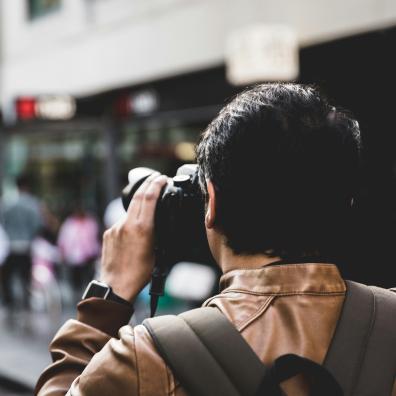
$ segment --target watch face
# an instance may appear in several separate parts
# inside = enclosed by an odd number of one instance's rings
[[[110,287],[98,281],[92,281],[88,286],[83,296],[83,299],[89,298],[91,297],[106,298],[110,291]]]

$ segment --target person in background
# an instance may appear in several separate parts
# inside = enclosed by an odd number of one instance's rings
[[[8,236],[4,230],[4,229],[0,223],[0,267],[3,265],[9,254],[10,244]]]
[[[0,281],[1,283],[2,275],[2,267],[9,253],[9,239],[7,235],[2,226],[1,224],[0,226]]]
[[[13,292],[13,284],[15,279],[19,279],[23,289],[23,302],[24,308],[29,309],[30,302],[29,295],[29,289],[31,282],[31,272],[32,268],[31,251],[31,245],[42,224],[42,216],[41,205],[38,199],[32,195],[30,188],[31,187],[29,178],[23,174],[17,178],[18,195],[15,199],[3,205],[2,210],[2,220],[4,229],[9,239],[9,246],[10,252],[3,266],[1,283],[2,283],[3,296],[4,304],[10,308],[15,306],[16,299]]]
[[[76,300],[78,299],[84,287],[92,278],[94,274],[94,264],[96,259],[99,255],[101,249],[98,237],[99,230],[99,226],[95,218],[85,211],[82,205],[78,204],[70,216],[66,218],[60,228],[58,238],[58,245],[63,262],[67,265],[70,273],[70,278]]]
[[[43,224],[35,239],[33,240],[31,252],[32,254],[32,264],[33,262],[32,272],[33,288],[35,285],[35,279],[42,283],[44,278],[46,280],[56,278],[59,274],[59,265],[61,260],[57,243],[57,237],[60,225],[60,222],[57,217],[46,204],[42,204]],[[43,273],[48,274],[48,277],[43,277]]]

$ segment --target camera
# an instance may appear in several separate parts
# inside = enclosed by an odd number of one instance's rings
[[[162,295],[165,278],[172,266],[181,261],[203,263],[213,265],[213,259],[209,249],[204,222],[205,201],[199,185],[198,174],[198,166],[194,164],[187,164],[180,167],[174,177],[168,180],[168,182],[163,188],[157,203],[155,215],[155,241],[156,263],[153,273],[150,293],[156,295]],[[123,207],[127,210],[134,194],[140,186],[155,170],[148,168],[139,167],[131,170],[128,175],[128,184],[122,192]]]
[[[205,201],[199,185],[198,174],[198,166],[194,164],[187,164],[180,167],[174,177],[168,180],[167,184],[163,187],[158,200],[155,212],[155,246],[156,262],[152,275],[150,291],[151,297],[151,315],[154,315],[158,301],[158,297],[163,295],[166,276],[175,264],[183,261],[209,264],[213,265],[213,258],[209,249],[204,223]],[[139,167],[131,170],[128,175],[128,184],[122,192],[122,199],[123,205],[126,211],[134,195],[140,186],[155,170],[149,168]]]

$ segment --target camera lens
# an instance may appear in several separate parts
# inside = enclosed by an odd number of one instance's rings
[[[175,187],[183,187],[185,184],[190,182],[190,176],[188,175],[178,175],[173,178],[173,183]]]

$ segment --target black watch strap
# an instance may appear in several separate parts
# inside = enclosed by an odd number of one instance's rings
[[[132,307],[132,304],[128,301],[122,298],[113,292],[110,286],[102,282],[94,280],[89,283],[82,297],[82,300],[92,297],[103,298],[101,299],[112,301]]]
[[[107,300],[113,301],[119,303],[126,305],[129,307],[133,306],[132,305],[130,302],[122,298],[113,292],[111,288],[110,291],[110,292],[107,298]]]

